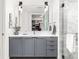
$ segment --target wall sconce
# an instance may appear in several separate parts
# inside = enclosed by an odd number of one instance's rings
[[[19,27],[20,25],[20,19],[22,11],[22,5],[23,5],[22,1],[19,1],[18,7],[18,11],[19,23]]]
[[[19,1],[19,12],[22,13],[22,7],[23,9],[22,5],[23,5],[22,1]]]

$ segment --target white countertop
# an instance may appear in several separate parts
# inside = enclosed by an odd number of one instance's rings
[[[56,35],[10,35],[12,36],[8,36],[11,37],[59,37]]]

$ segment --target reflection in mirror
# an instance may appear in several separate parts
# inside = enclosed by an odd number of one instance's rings
[[[44,13],[43,17],[44,25],[44,30],[47,31],[49,30],[49,11],[48,2],[45,2]]]
[[[47,31],[49,30],[49,13],[48,2],[44,2],[44,9],[42,6],[41,11],[43,8],[43,12],[40,14],[36,14],[34,15],[33,13],[32,18],[32,31],[44,31],[42,30]]]
[[[22,11],[20,18],[20,20],[21,30],[19,30],[23,32],[24,31],[49,31],[50,26],[49,25],[49,7],[48,2],[40,0],[36,0],[32,1],[33,0],[27,0],[28,2],[27,4],[26,0],[22,0],[23,4],[22,8],[23,6]],[[30,1],[31,1],[31,2],[30,3]]]
[[[32,31],[39,31],[43,30],[43,19],[42,15],[38,14],[34,15],[33,13],[32,18]]]

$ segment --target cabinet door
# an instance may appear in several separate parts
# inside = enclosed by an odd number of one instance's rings
[[[34,56],[34,39],[32,38],[23,38],[23,55],[24,57],[29,56]]]
[[[46,56],[46,39],[44,38],[36,38],[35,41],[35,56]]]
[[[10,50],[9,49],[10,57],[14,57],[18,56],[16,57],[22,56],[22,38],[10,38],[10,42],[9,46]]]

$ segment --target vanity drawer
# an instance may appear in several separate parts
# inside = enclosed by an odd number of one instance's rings
[[[49,37],[48,40],[52,40],[57,41],[58,37]]]
[[[47,39],[47,45],[57,45],[57,39],[54,38],[56,37],[52,37],[49,39]]]
[[[57,43],[58,42],[53,42],[47,41],[47,46],[51,46],[55,45],[56,47]]]
[[[57,50],[55,49],[47,49],[47,56],[50,57],[56,57],[57,55]]]
[[[55,45],[47,45],[47,49],[57,49],[57,46]]]

